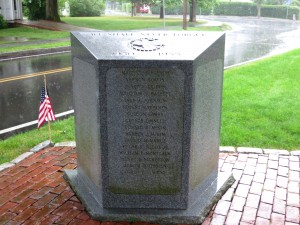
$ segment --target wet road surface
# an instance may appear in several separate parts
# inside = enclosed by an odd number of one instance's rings
[[[204,16],[206,17],[199,17],[209,21],[219,21],[229,25],[234,29],[226,32],[225,61],[225,66],[228,66],[236,64],[265,56],[281,53],[296,48],[300,48],[300,21],[284,20],[279,19],[263,18],[260,19],[256,18],[224,17]]]
[[[47,84],[52,104],[56,113],[64,112],[73,108],[72,99],[72,90],[70,53],[62,54],[34,57],[0,62],[0,88],[1,92],[0,97],[0,115],[1,120],[0,125],[0,130],[38,119],[39,102],[40,94],[43,83],[43,75],[46,74]],[[57,68],[56,71],[52,69]]]
[[[71,64],[70,53],[59,54],[18,59],[0,62],[0,131],[7,128],[31,121],[36,120],[38,115],[39,101],[41,88],[43,84],[43,74],[46,74],[48,87],[52,103],[56,114],[67,111],[73,108],[72,99]],[[272,54],[283,52],[295,48],[300,47],[300,23],[288,20],[257,19],[253,18],[225,17],[205,17],[205,19],[224,22],[232,26],[234,30],[226,32],[226,41],[225,66],[228,66]]]

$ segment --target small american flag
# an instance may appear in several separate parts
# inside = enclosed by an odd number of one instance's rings
[[[47,89],[44,84],[44,86],[42,88],[40,99],[40,103],[38,121],[38,130],[45,122],[46,121],[52,121],[56,120],[56,118],[54,114],[52,105],[50,99],[50,98],[47,92]]]

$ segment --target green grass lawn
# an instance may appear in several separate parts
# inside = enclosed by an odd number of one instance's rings
[[[62,21],[72,25],[102,30],[130,30],[143,29],[152,28],[163,29],[163,19],[159,19],[157,15],[156,17],[142,16],[138,17],[138,16],[133,17],[121,16],[102,16],[100,17],[61,17]],[[167,27],[182,26],[182,18],[166,18],[165,21]],[[204,21],[200,21],[195,23],[200,25]]]
[[[61,38],[65,38],[69,37],[69,32],[59,31],[51,31],[42,29],[27,27],[16,27],[12,28],[1,29],[0,36],[1,37],[17,37],[32,38],[36,40],[45,40]]]
[[[300,48],[287,53],[239,67],[226,70],[224,75],[223,98],[222,120],[221,137],[221,145],[226,146],[239,146],[269,148],[293,150],[300,149]],[[48,127],[46,125],[39,130],[32,130],[0,141],[0,164],[11,160],[39,143],[48,139]],[[52,136],[54,142],[69,141],[74,140],[74,117],[52,123]]]
[[[31,148],[40,143],[46,140],[49,140],[49,132],[48,125],[46,124],[39,129],[34,129],[11,137],[4,140],[0,140],[0,164],[7,162],[15,158],[19,155],[27,151]],[[55,143],[60,142],[75,140],[74,133],[74,117],[70,117],[70,118],[53,122],[51,124],[51,128],[52,132],[51,133],[52,139]]]
[[[1,44],[0,47],[0,53],[12,52],[16,52],[28,50],[41,49],[53,48],[58,47],[63,47],[70,46],[70,41],[61,41],[52,43],[37,44],[27,45],[19,46],[1,47]]]
[[[224,77],[222,118],[221,141],[221,145],[238,146],[246,146],[266,148],[272,148],[293,150],[300,149],[300,49],[298,49],[287,53],[243,66],[227,70]]]
[[[62,38],[69,38],[70,34],[69,32],[59,31],[51,31],[47,30],[28,27],[16,27],[14,28],[0,29],[0,40],[3,37],[15,37],[28,38],[29,40],[25,42],[21,42],[25,45],[10,46],[6,46],[2,44],[11,44],[17,41],[11,40],[0,41],[0,48],[0,53],[13,52],[36,49],[41,49],[57,47],[70,46],[70,41],[61,41]],[[52,40],[52,42],[47,43],[47,40]],[[36,41],[43,41],[43,43],[39,43]],[[57,41],[54,40],[57,39]]]

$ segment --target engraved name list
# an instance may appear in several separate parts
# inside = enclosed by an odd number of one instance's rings
[[[119,174],[110,179],[109,178],[110,190],[117,193],[133,193],[154,194],[163,188],[166,194],[173,194],[179,190],[181,185],[180,172],[182,157],[182,148],[181,144],[183,124],[182,125],[183,115],[183,75],[180,70],[159,68],[115,68],[107,72],[107,94],[108,126],[109,144],[109,169],[114,175]],[[136,185],[140,187],[139,190],[135,190]],[[143,177],[152,179],[140,179]],[[161,187],[161,183],[164,183],[164,187]]]

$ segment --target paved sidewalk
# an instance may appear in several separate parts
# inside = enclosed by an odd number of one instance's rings
[[[220,152],[219,157],[220,171],[232,171],[237,180],[212,210],[202,225],[233,224],[247,225],[251,224],[264,225],[295,225],[299,224],[299,182],[300,176],[299,155],[286,155],[251,153],[242,153],[246,149],[240,149],[240,153],[228,153]],[[0,224],[91,224],[114,225],[147,225],[147,223],[141,222],[130,223],[126,222],[98,222],[91,219],[62,176],[64,169],[76,169],[76,154],[74,147],[49,147],[32,155],[21,161],[11,167],[0,172]]]

